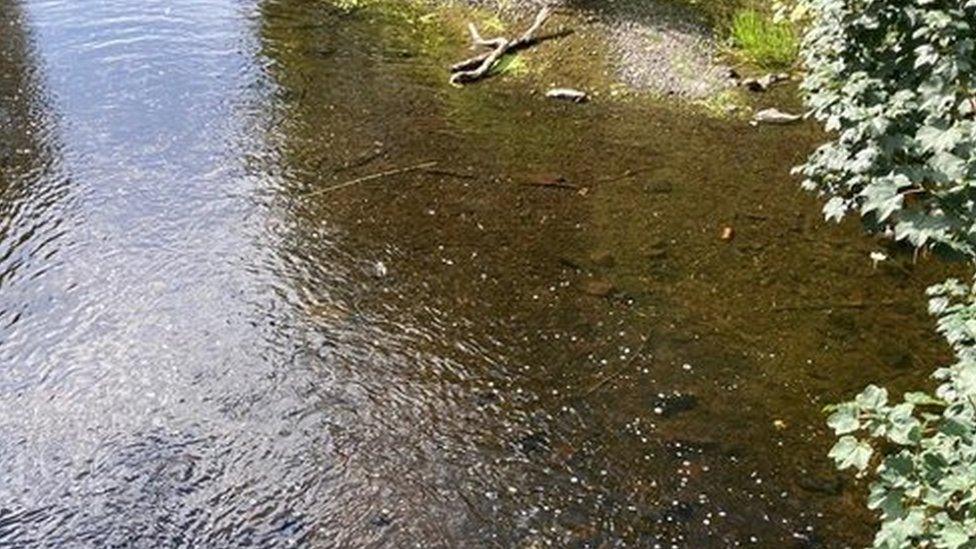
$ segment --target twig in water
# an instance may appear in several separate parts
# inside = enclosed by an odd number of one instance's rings
[[[545,179],[522,182],[522,186],[528,186],[543,187],[576,190],[580,190],[579,186],[567,182],[562,178],[556,178],[554,179]]]
[[[625,372],[645,350],[649,341],[645,340],[630,359],[628,360],[614,371],[595,384],[583,394],[583,398],[588,397],[612,381],[622,376]]]
[[[462,173],[449,170],[435,169],[425,169],[424,172],[430,174],[435,175],[439,175],[447,177],[451,177],[459,179],[475,179],[478,177],[473,174]]]
[[[337,175],[344,172],[357,168],[362,167],[381,157],[384,153],[383,149],[376,149],[376,150],[366,153],[351,161],[346,163],[339,167],[333,170],[333,175]]]
[[[640,174],[651,170],[653,168],[639,168],[637,169],[629,169],[618,175],[605,177],[597,180],[597,181],[602,183],[611,182],[617,181],[634,177]]]
[[[829,311],[835,309],[863,309],[871,307],[889,307],[898,306],[900,303],[896,301],[886,300],[873,303],[868,303],[861,301],[854,301],[833,303],[786,306],[775,306],[771,309],[776,312],[811,311]]]
[[[411,166],[389,170],[361,177],[348,181],[304,194],[305,197],[327,193],[349,187],[360,183],[413,171],[422,170],[437,165],[437,161],[430,161]]]

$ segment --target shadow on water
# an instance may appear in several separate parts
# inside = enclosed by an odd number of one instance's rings
[[[50,267],[51,261],[39,266],[28,261],[33,256],[43,256],[56,261],[57,247],[56,243],[64,232],[70,208],[69,183],[62,170],[57,136],[58,126],[51,99],[45,91],[44,78],[21,5],[16,2],[2,2],[0,6],[0,20],[3,31],[0,38],[0,137],[0,227],[0,283],[6,298],[16,294],[27,299],[37,288],[36,280]],[[0,310],[0,328],[8,330],[26,319],[27,309],[10,300]],[[0,349],[0,362],[5,362]]]
[[[3,157],[0,201],[0,390],[0,542],[10,545],[229,546],[654,546],[722,547],[751,541],[765,547],[863,545],[872,528],[859,498],[864,488],[844,483],[830,471],[821,407],[875,380],[897,387],[918,384],[942,354],[922,308],[921,289],[943,273],[898,258],[873,268],[867,254],[880,246],[852,225],[821,226],[817,202],[800,191],[787,173],[820,139],[812,127],[756,129],[630,102],[575,105],[548,102],[510,78],[462,89],[446,88],[442,66],[466,47],[442,31],[437,18],[404,9],[341,10],[312,2],[104,2],[95,7],[52,1],[3,5],[4,22],[27,21],[0,39],[22,47],[4,47],[2,91],[36,90],[4,104],[16,121],[2,127],[29,155]],[[426,162],[438,164],[325,192],[329,186]],[[736,231],[731,243],[718,237],[727,225]]]

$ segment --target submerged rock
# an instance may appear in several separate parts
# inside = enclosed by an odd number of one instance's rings
[[[761,124],[788,124],[797,122],[801,120],[802,116],[797,114],[787,113],[774,108],[770,108],[757,112],[754,116],[751,123],[754,125]]]
[[[832,476],[805,475],[799,478],[797,485],[805,491],[810,492],[836,496],[843,492],[843,481],[840,477]]]
[[[613,256],[609,251],[603,250],[594,251],[590,256],[590,260],[595,266],[609,268],[613,267],[615,263],[615,260]]]
[[[547,453],[551,450],[550,443],[547,437],[541,433],[533,432],[521,437],[517,442],[517,446],[520,452],[527,457],[534,457],[541,454]]]
[[[392,513],[389,509],[383,508],[375,515],[371,518],[370,523],[374,526],[380,528],[390,526],[393,522],[393,517]]]
[[[587,281],[583,286],[584,293],[596,297],[608,297],[615,292],[616,288],[613,283],[606,279],[599,278]]]
[[[650,181],[644,185],[645,191],[651,194],[670,194],[673,190],[673,185],[667,181]]]
[[[546,98],[570,101],[578,103],[582,103],[588,101],[588,95],[584,92],[578,90],[567,88],[555,88],[549,90],[546,94]]]
[[[687,393],[676,393],[667,394],[658,394],[652,404],[654,413],[665,418],[670,418],[690,411],[694,409],[698,406],[698,400],[695,395]]]
[[[741,85],[750,91],[757,92],[764,92],[775,84],[789,79],[789,74],[785,73],[772,74],[772,73],[759,78],[748,78],[741,81]]]
[[[667,256],[667,250],[662,247],[660,248],[654,248],[650,249],[647,253],[647,258],[652,261],[659,261],[665,259]]]

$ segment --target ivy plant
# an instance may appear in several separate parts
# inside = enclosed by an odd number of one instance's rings
[[[827,195],[826,215],[837,220],[850,211],[859,212],[874,228],[890,230],[895,238],[919,246],[941,245],[973,256],[976,251],[976,122],[974,51],[976,44],[976,0],[802,0],[810,19],[804,39],[802,57],[808,70],[803,87],[811,112],[836,138],[819,148],[798,171],[804,176],[804,187]]]
[[[957,360],[953,365],[937,370],[934,375],[941,383],[934,395],[918,392],[905,394],[899,402],[890,401],[887,390],[871,385],[852,401],[829,407],[828,424],[840,438],[829,454],[841,469],[851,468],[862,474],[874,471],[867,505],[880,514],[882,521],[874,546],[888,548],[915,547],[961,548],[976,547],[976,291],[952,280],[930,289],[930,311],[939,317],[939,330],[955,349]]]
[[[833,136],[796,171],[804,176],[803,186],[826,197],[825,217],[838,220],[849,213],[858,213],[868,227],[920,248],[942,248],[976,260],[976,69],[976,0],[799,0],[799,9],[807,18],[801,53],[807,72],[802,89],[811,113]],[[896,403],[882,387],[870,386],[852,401],[830,407],[829,424],[840,438],[829,454],[839,467],[873,477],[868,504],[882,519],[874,544],[880,548],[926,547],[949,548],[976,548],[976,291],[952,280],[930,289],[930,309],[938,318],[938,328],[955,351],[956,362],[934,373],[940,384],[934,394],[908,393]]]

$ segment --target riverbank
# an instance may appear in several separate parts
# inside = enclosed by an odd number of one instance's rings
[[[757,110],[771,105],[797,107],[796,93],[757,94],[742,85],[744,76],[765,74],[729,49],[727,32],[712,28],[729,24],[732,7],[711,2],[707,11],[680,2],[646,2],[638,0],[607,2],[567,0],[556,4],[555,14],[539,34],[552,38],[501,60],[493,77],[494,85],[540,95],[555,87],[576,88],[599,100],[637,100],[657,102],[718,117],[745,118]],[[382,0],[357,0],[354,7],[348,7],[348,0],[336,0],[350,10],[384,10],[401,13],[401,26],[421,28],[414,33],[415,41],[437,45],[426,52],[445,67],[472,54],[466,25],[473,24],[486,36],[515,37],[526,28],[541,4],[531,0],[419,0],[411,5],[391,4]],[[795,86],[780,82],[780,86],[795,90]],[[485,81],[474,85],[493,85]]]
[[[662,97],[675,97],[686,100],[704,100],[735,88],[730,66],[720,58],[717,38],[705,15],[686,5],[674,2],[652,2],[628,0],[618,2],[568,1],[560,2],[569,24],[585,33],[588,41],[602,44],[603,59],[614,80],[630,89]],[[513,16],[524,17],[537,9],[539,2],[524,0],[505,2],[494,0],[471,0],[471,4]]]

